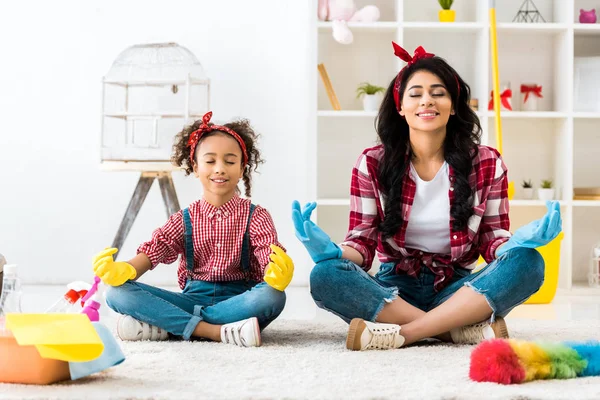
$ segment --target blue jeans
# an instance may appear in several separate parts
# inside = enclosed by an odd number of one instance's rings
[[[106,294],[106,303],[110,308],[119,313],[132,316],[136,319],[159,327],[170,333],[189,340],[198,323],[204,321],[213,324],[225,324],[253,317],[257,317],[261,330],[277,318],[284,308],[286,298],[285,293],[274,289],[264,282],[260,283],[244,281],[220,282],[188,281],[182,293],[173,292],[130,280],[119,287],[110,287]]]
[[[344,259],[327,260],[319,263],[313,268],[310,278],[311,295],[318,306],[337,315],[347,322],[354,318],[360,318],[374,322],[386,303],[390,303],[399,296],[412,305],[426,312],[438,306],[447,300],[463,286],[468,286],[485,297],[492,310],[491,322],[497,316],[504,317],[516,306],[524,302],[541,287],[544,280],[544,260],[536,250],[522,247],[510,250],[478,272],[471,274],[469,270],[457,268],[450,284],[437,293],[433,286],[435,275],[424,265],[417,278],[403,274],[396,274],[394,263],[383,263],[378,273],[373,278],[351,261]]]

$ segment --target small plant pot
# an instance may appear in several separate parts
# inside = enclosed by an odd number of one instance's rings
[[[381,101],[381,97],[378,93],[373,95],[364,95],[362,100],[363,102],[363,107],[364,111],[377,111],[379,108]]]
[[[526,200],[532,200],[534,195],[534,189],[532,188],[523,188],[523,198]]]
[[[455,20],[455,10],[439,10],[438,17],[439,15],[439,21],[442,22],[454,22]]]
[[[550,189],[544,188],[539,188],[538,191],[538,196],[539,200],[545,201],[550,200],[554,200],[555,193],[555,189],[551,188]]]

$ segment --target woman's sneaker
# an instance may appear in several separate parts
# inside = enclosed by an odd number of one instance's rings
[[[498,338],[508,339],[509,337],[508,331],[505,320],[501,317],[497,317],[493,323],[483,322],[458,328],[452,329],[450,333],[453,343],[460,344],[478,344],[484,340]]]
[[[353,318],[350,324],[347,338],[346,347],[350,350],[391,349],[399,348],[404,344],[405,339],[400,333],[401,325],[384,323],[374,323],[358,318]]]
[[[132,317],[127,315],[121,315],[117,322],[117,334],[120,339],[126,341],[136,341],[143,340],[160,341],[168,339],[168,332],[156,326],[153,326],[147,323],[139,321]]]
[[[243,320],[227,324],[221,325],[221,340],[223,343],[232,344],[242,347],[257,347],[261,346],[261,338],[259,325],[256,316],[248,319]]]

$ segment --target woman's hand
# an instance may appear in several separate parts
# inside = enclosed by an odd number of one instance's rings
[[[341,248],[332,242],[329,236],[314,223],[310,219],[311,213],[317,207],[317,202],[307,203],[302,210],[298,201],[294,200],[292,207],[292,218],[294,223],[296,236],[306,248],[309,254],[315,263],[330,259],[341,258],[342,254]]]
[[[560,211],[560,203],[557,201],[548,201],[546,204],[547,208],[547,212],[543,218],[532,222],[518,229],[507,242],[496,250],[496,258],[510,250],[517,247],[536,248],[545,245],[554,239],[562,231],[562,223]]]
[[[283,292],[290,283],[292,279],[294,271],[294,265],[292,260],[280,247],[273,245],[269,246],[273,252],[269,255],[271,260],[266,269],[264,279],[266,283],[275,289]]]

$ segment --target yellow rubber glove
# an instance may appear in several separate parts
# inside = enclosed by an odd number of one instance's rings
[[[127,281],[135,278],[137,275],[136,271],[132,265],[126,262],[115,262],[112,255],[116,253],[119,250],[115,248],[107,248],[94,257],[93,262],[94,274],[100,278],[105,284],[112,286],[119,286],[123,284]]]
[[[266,268],[264,279],[266,283],[275,289],[280,291],[284,291],[291,281],[293,276],[294,268],[293,260],[279,247],[274,245],[269,246],[273,252],[270,256],[271,261]]]

